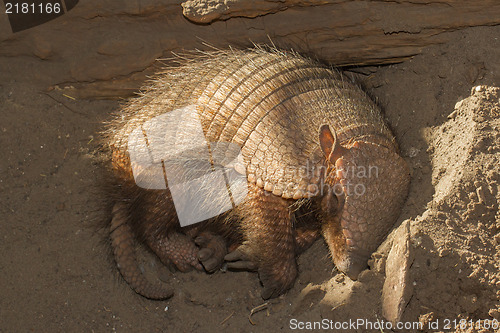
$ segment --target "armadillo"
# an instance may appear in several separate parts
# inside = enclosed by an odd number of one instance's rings
[[[134,244],[136,240],[145,243],[164,263],[185,271],[191,268],[214,272],[225,262],[230,269],[256,270],[263,285],[262,295],[264,299],[276,297],[291,288],[298,273],[295,257],[322,234],[338,270],[354,280],[367,266],[367,261],[383,240],[398,218],[409,189],[409,169],[399,153],[395,139],[385,122],[378,106],[358,87],[337,70],[295,53],[257,47],[246,50],[213,51],[180,59],[180,65],[162,70],[138,96],[124,105],[107,129],[106,137],[111,153],[112,170],[118,186],[114,198],[110,236],[116,262],[122,276],[137,293],[152,299],[160,299],[172,296],[172,289],[146,280],[136,262]],[[130,151],[146,143],[131,139],[134,133],[143,132],[151,120],[189,107],[199,120],[207,143],[231,143],[240,149],[235,162],[227,165],[244,178],[248,187],[243,200],[229,210],[197,224],[181,227],[170,187],[145,188],[137,183]],[[178,135],[191,136],[189,130],[180,126],[176,130]],[[215,200],[207,200],[206,208],[218,204]],[[313,216],[303,222],[299,215]],[[172,146],[163,149],[171,154]]]

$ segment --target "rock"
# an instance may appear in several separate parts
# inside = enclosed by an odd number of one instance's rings
[[[392,247],[387,259],[386,268],[386,277],[382,292],[382,313],[385,318],[393,323],[400,321],[403,313],[413,293],[413,285],[410,280],[410,274],[409,269],[413,261],[413,257],[411,252],[410,233],[410,226],[409,221],[405,221],[398,229],[395,234]]]
[[[428,327],[429,327],[430,323],[435,319],[435,315],[434,312],[430,312],[419,316],[419,322],[423,330]]]
[[[491,317],[496,320],[500,320],[500,309],[490,309],[488,313],[490,317]]]
[[[49,58],[53,55],[51,43],[42,37],[39,36],[35,34],[33,38],[34,49],[33,50],[33,54],[39,58],[43,60],[45,60]]]
[[[387,257],[385,256],[373,256],[372,265],[370,265],[371,269],[372,269],[376,272],[383,274],[383,273],[385,270]],[[377,254],[379,253],[375,253],[373,254]]]
[[[218,20],[226,20],[232,17],[243,17],[252,18],[279,11],[294,5],[293,3],[298,1],[278,1],[274,2],[264,1],[256,1],[226,0],[222,1],[218,0],[211,0],[207,1],[201,0],[189,0],[182,3],[183,11],[183,15],[191,21],[193,22],[206,24]]]
[[[292,315],[296,316],[302,313],[313,306],[319,303],[324,297],[326,292],[320,288],[322,287],[317,285],[308,284],[301,292],[299,296],[294,300],[293,304]]]

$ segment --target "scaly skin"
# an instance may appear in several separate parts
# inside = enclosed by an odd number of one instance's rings
[[[154,285],[147,281],[141,272],[137,265],[134,244],[134,236],[127,222],[128,215],[126,205],[120,203],[116,203],[113,209],[113,215],[110,228],[110,235],[115,259],[118,268],[121,274],[124,279],[134,291],[143,296],[152,299],[163,299],[171,297],[174,291],[159,285]]]

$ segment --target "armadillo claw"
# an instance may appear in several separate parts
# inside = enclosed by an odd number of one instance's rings
[[[206,271],[211,273],[221,268],[224,261],[224,257],[227,252],[227,247],[226,242],[222,236],[217,235],[210,232],[202,232],[194,241],[200,248],[197,255],[198,259],[201,263]]]
[[[236,270],[257,271],[258,266],[255,262],[250,259],[250,255],[248,255],[249,248],[245,245],[241,245],[233,251],[225,256],[224,259],[227,263],[227,268]]]
[[[256,271],[257,269],[257,265],[251,261],[236,261],[238,262],[233,262],[227,263],[227,268],[230,269],[237,270],[252,271]]]
[[[224,259],[227,261],[227,267],[230,269],[252,271],[258,271],[259,278],[263,286],[261,294],[263,299],[275,298],[282,294],[292,287],[297,275],[297,270],[295,260],[293,257],[289,260],[274,262],[263,265],[259,265],[253,260],[251,258],[249,247],[244,244],[240,246],[232,252],[226,255]]]

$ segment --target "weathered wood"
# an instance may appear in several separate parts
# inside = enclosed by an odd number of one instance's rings
[[[439,0],[435,1],[415,0],[388,1],[288,0],[282,2],[233,0],[229,1],[219,0],[210,1],[202,0],[189,0],[182,3],[184,16],[195,23],[211,23],[221,20],[232,20],[246,18],[263,17],[262,32],[263,38],[267,34],[274,42],[287,45],[302,51],[311,51],[326,61],[339,65],[360,65],[398,62],[419,53],[424,46],[446,41],[446,36],[440,35],[448,31],[472,26],[500,24],[500,2],[493,0],[473,1]]]
[[[449,0],[352,1],[296,0],[274,1],[214,0],[210,1],[194,0],[182,2],[173,0],[153,1],[112,1],[90,0],[78,4],[72,11],[48,23],[14,34],[5,29],[0,32],[0,56],[29,56],[49,61],[54,60],[65,63],[68,72],[50,72],[50,66],[40,66],[38,74],[53,77],[53,83],[83,81],[108,80],[143,70],[152,64],[158,57],[171,56],[171,51],[177,52],[197,48],[207,48],[202,41],[219,48],[251,46],[252,43],[273,43],[280,48],[293,49],[335,65],[368,65],[400,62],[421,52],[424,47],[449,40],[446,32],[472,26],[500,24],[500,0],[457,1]],[[0,25],[4,27],[6,14],[0,15]]]

